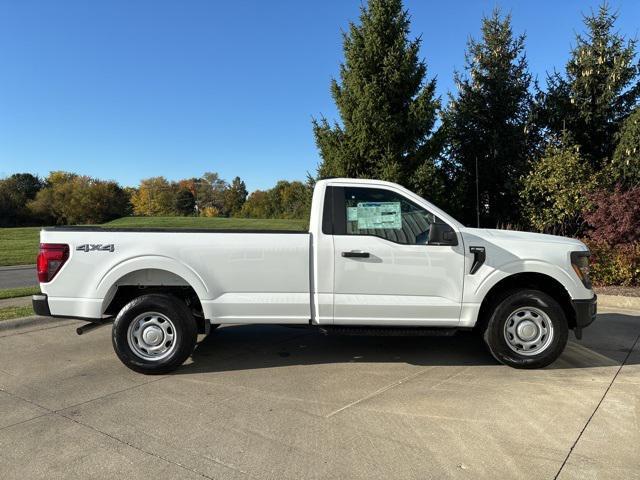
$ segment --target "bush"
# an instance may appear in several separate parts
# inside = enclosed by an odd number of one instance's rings
[[[578,147],[569,144],[567,137],[560,140],[553,141],[547,146],[544,156],[534,164],[532,170],[523,180],[523,189],[521,193],[526,219],[534,229],[543,232],[568,236],[582,235],[584,228],[583,211],[589,207],[589,197],[584,194],[594,188],[594,176],[588,162],[580,156]]]
[[[590,203],[595,207],[582,213],[590,228],[587,236],[594,241],[614,246],[620,244],[640,242],[640,187],[624,190],[619,184],[613,192],[605,190],[600,190],[589,196]]]
[[[620,244],[612,246],[604,242],[599,242],[587,239],[584,239],[592,254],[590,261],[591,267],[591,277],[592,281],[595,286],[607,286],[611,285],[630,286],[640,286],[640,242],[636,242],[628,244]]]
[[[205,217],[217,217],[221,216],[221,212],[214,206],[206,206],[200,210],[200,216]]]

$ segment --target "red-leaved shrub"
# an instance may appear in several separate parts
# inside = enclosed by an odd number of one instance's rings
[[[600,190],[590,195],[590,202],[594,207],[583,213],[584,218],[590,227],[587,234],[589,238],[599,243],[605,243],[611,246],[622,244],[628,244],[640,241],[640,186],[625,190],[617,185],[613,192],[606,190]]]

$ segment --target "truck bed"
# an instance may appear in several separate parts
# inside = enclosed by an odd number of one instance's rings
[[[44,228],[41,235],[41,242],[66,244],[70,246],[69,258],[51,282],[41,284],[42,291],[47,294],[52,314],[89,318],[99,316],[121,286],[139,285],[192,286],[200,301],[206,318],[216,323],[308,323],[310,316],[310,237],[308,232],[262,230],[258,231],[167,228],[109,228],[85,226]]]

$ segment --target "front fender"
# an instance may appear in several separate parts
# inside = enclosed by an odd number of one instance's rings
[[[514,261],[504,264],[486,273],[475,282],[470,281],[471,284],[464,301],[470,303],[481,303],[489,291],[500,281],[512,275],[523,273],[536,273],[548,276],[559,282],[567,291],[571,298],[582,298],[584,287],[576,281],[567,270],[555,264],[539,260],[514,260]],[[473,275],[467,275],[467,277],[473,277]]]

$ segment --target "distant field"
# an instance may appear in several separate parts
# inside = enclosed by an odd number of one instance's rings
[[[171,228],[235,229],[276,230],[307,230],[308,220],[260,219],[232,218],[180,217],[124,217],[102,225],[105,228],[113,227],[124,228],[160,228],[164,227]],[[40,227],[27,227],[23,228],[0,228],[0,266],[34,264],[38,249]]]
[[[146,228],[155,227],[160,228],[164,227],[175,228],[199,228],[222,229],[255,229],[278,230],[306,230],[309,220],[305,220],[264,219],[205,217],[123,217],[107,223],[101,226],[106,228],[111,227],[127,228],[146,227]]]

